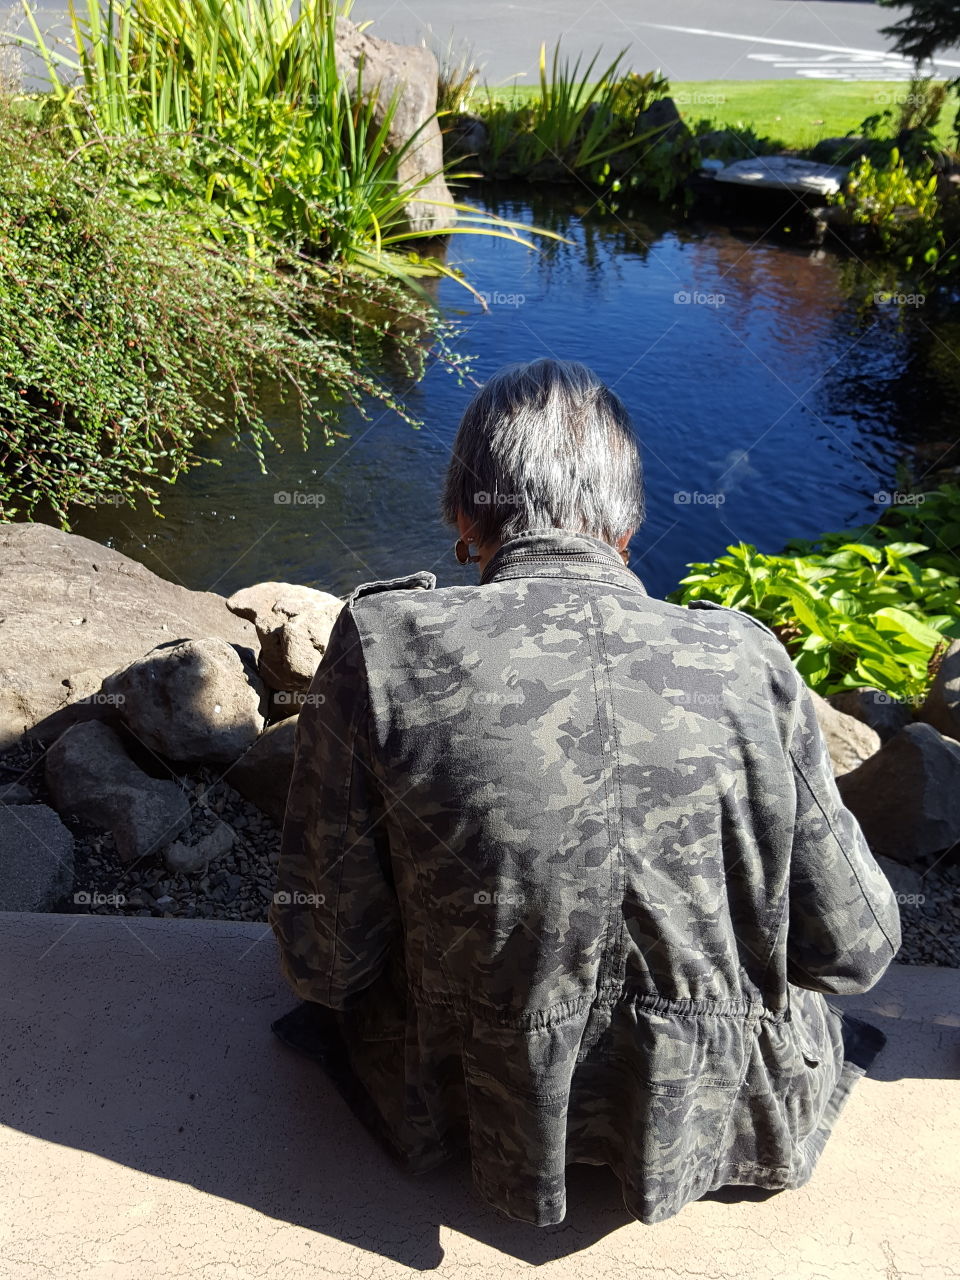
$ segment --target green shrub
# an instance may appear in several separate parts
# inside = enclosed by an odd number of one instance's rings
[[[368,370],[380,354],[394,354],[417,377],[428,345],[426,309],[405,288],[350,267],[334,270],[291,254],[274,265],[255,264],[216,242],[214,222],[206,229],[160,205],[130,203],[128,189],[138,171],[152,172],[148,144],[111,149],[107,167],[88,161],[86,151],[64,152],[61,133],[45,131],[0,104],[0,125],[6,143],[0,155],[0,391],[0,518],[31,514],[48,506],[66,527],[71,505],[158,499],[160,488],[198,460],[198,441],[227,426],[259,457],[270,432],[259,407],[265,382],[298,410],[304,433],[314,420],[332,441],[337,403],[362,404],[371,396],[403,414],[403,409]],[[446,346],[446,332],[429,317],[441,357],[456,365]]]
[[[960,638],[960,581],[956,574],[956,558],[948,548],[960,546],[960,489],[946,485],[910,510],[897,507],[890,513],[889,524],[824,535],[815,542],[794,542],[780,555],[766,555],[744,542],[727,548],[727,554],[710,563],[695,563],[670,598],[679,603],[705,598],[753,614],[779,634],[808,684],[822,694],[873,685],[897,699],[922,701],[949,640]],[[924,529],[924,541],[909,540],[911,533]]]
[[[140,138],[171,149],[181,169],[180,181],[170,185],[167,166],[154,166],[130,190],[131,199],[179,207],[208,205],[216,215],[219,236],[268,261],[277,253],[277,242],[323,260],[352,262],[408,280],[428,270],[452,276],[438,261],[418,261],[416,272],[407,271],[407,242],[441,232],[410,232],[404,208],[436,174],[400,184],[401,164],[421,141],[416,135],[394,150],[388,137],[399,99],[386,103],[380,117],[375,86],[361,83],[356,102],[337,69],[335,42],[337,17],[348,15],[353,0],[141,0],[87,0],[83,14],[70,2],[74,47],[70,55],[61,53],[43,37],[28,7],[34,38],[25,42],[45,59],[50,89],[47,122],[63,122],[77,147],[87,148],[92,160],[119,138]],[[463,214],[460,231],[516,235],[517,226],[453,203]]]
[[[897,258],[908,271],[916,264],[937,265],[944,247],[944,237],[940,222],[940,203],[937,193],[937,176],[928,165],[920,174],[910,170],[898,150],[894,147],[885,166],[877,167],[868,156],[862,157],[843,190],[834,198],[835,205],[847,211],[854,226],[863,227],[869,232],[873,247]]]

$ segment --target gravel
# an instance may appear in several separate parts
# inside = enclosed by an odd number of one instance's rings
[[[220,779],[217,769],[199,769],[174,776],[193,801],[194,821],[180,839],[188,847],[206,840],[209,847],[221,850],[201,873],[170,872],[159,855],[123,867],[116,854],[112,836],[71,826],[76,839],[74,891],[57,907],[61,912],[173,918],[210,918],[264,922],[274,892],[281,832],[271,820]],[[898,962],[960,968],[960,861],[955,850],[951,855],[917,864],[898,894],[903,940]],[[42,747],[25,740],[0,757],[0,803],[8,787],[17,786],[17,801],[49,802],[43,780]],[[233,836],[228,840],[224,825]]]

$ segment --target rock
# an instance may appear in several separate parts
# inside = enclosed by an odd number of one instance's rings
[[[918,719],[930,724],[948,737],[960,740],[960,641],[954,641],[943,656],[938,673],[918,714]]]
[[[270,581],[258,584],[238,591],[226,601],[227,607],[238,616],[253,622],[258,634],[267,633],[289,621],[300,614],[313,610],[339,610],[343,603],[339,598],[324,591],[296,584]]]
[[[461,160],[468,157],[481,158],[489,143],[489,129],[480,117],[467,113],[462,113],[453,117],[443,134],[445,155],[449,159]]]
[[[124,723],[142,744],[165,759],[181,764],[232,764],[256,739],[264,726],[264,690],[258,678],[249,671],[235,648],[224,640],[202,638],[159,647],[103,682],[104,693],[115,698]]]
[[[855,770],[836,780],[843,801],[858,820],[874,853],[909,865],[924,856],[948,850],[960,840],[960,744],[944,736],[929,724],[917,722],[905,727]]]
[[[22,912],[49,911],[72,892],[74,872],[74,841],[72,835],[52,809],[45,805],[0,806],[0,910]]]
[[[19,783],[14,782],[5,785],[0,782],[0,804],[7,805],[20,805],[33,803],[34,794],[26,787]]]
[[[272,631],[263,635],[259,665],[260,676],[269,689],[290,694],[304,693],[308,690],[327,645],[341,602],[337,601],[336,612],[316,610],[302,614]]]
[[[913,720],[913,709],[911,704],[897,700],[883,691],[872,687],[847,690],[830,695],[827,700],[835,709],[867,725],[877,733],[882,741],[886,741]]]
[[[876,859],[881,869],[884,873],[897,896],[899,902],[911,897],[915,901],[923,895],[923,887],[924,883],[922,875],[913,869],[886,857],[881,856]]]
[[[119,859],[125,863],[144,857],[164,847],[190,824],[192,813],[188,797],[174,782],[153,779],[132,763],[115,731],[105,724],[93,720],[68,728],[46,753],[45,777],[54,805],[62,818],[76,820],[113,833]]]
[[[269,727],[246,753],[226,774],[225,781],[272,819],[278,826],[282,825],[293,767],[297,716],[292,716]]]
[[[4,639],[0,665],[0,750],[12,745],[24,731],[31,730],[39,737],[52,742],[72,719],[102,718],[114,712],[110,705],[82,701],[98,692],[102,679],[161,643],[207,635],[258,650],[254,628],[230,612],[222,596],[190,590],[169,582],[119,552],[41,523],[0,524],[0,625]],[[60,710],[67,712],[56,723],[43,723]]]
[[[733,162],[715,174],[714,182],[796,193],[825,196],[838,193],[848,173],[845,167],[820,164],[786,155],[776,155],[750,158]]]
[[[634,127],[634,135],[639,137],[650,133],[649,141],[651,146],[663,140],[675,141],[681,138],[689,139],[693,136],[684,121],[673,98],[668,96],[656,100],[644,111],[638,114]]]
[[[439,66],[433,54],[425,47],[399,45],[373,37],[343,17],[338,17],[335,52],[339,76],[351,87],[351,96],[356,97],[358,83],[365,98],[376,90],[375,124],[379,129],[394,97],[398,103],[387,134],[387,143],[395,152],[414,140],[401,157],[396,171],[400,189],[416,187],[404,208],[408,230],[415,232],[440,232],[455,225],[456,213],[449,206],[453,201],[443,175],[443,142],[436,113]]]
[[[850,772],[879,751],[881,743],[878,733],[869,726],[838,710],[814,691],[812,695],[819,725],[829,751],[835,775],[839,776]]]
[[[174,841],[164,852],[164,862],[170,872],[192,874],[205,872],[210,863],[223,856],[232,849],[235,839],[234,831],[224,823],[219,823],[215,829],[192,846],[180,841]]]
[[[849,136],[828,138],[819,140],[810,154],[810,158],[816,162],[849,167],[856,163],[862,155],[866,154],[871,148],[870,140],[862,136]]]

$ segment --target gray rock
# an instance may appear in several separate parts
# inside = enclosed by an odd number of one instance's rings
[[[838,193],[847,176],[846,167],[821,164],[786,155],[773,155],[734,161],[715,174],[715,182],[762,189],[769,189],[802,194],[825,196]]]
[[[927,724],[918,722],[904,728],[858,768],[836,780],[843,801],[857,818],[875,855],[882,855],[908,865],[925,856],[952,848],[960,839],[960,745]]]
[[[898,901],[910,898],[915,900],[922,896],[924,881],[922,875],[912,868],[886,857],[881,856],[876,859],[878,863],[898,897]]]
[[[467,113],[461,113],[454,117],[444,132],[444,148],[447,159],[463,159],[467,157],[482,157],[489,143],[489,129],[480,117]]]
[[[188,874],[205,873],[210,863],[230,852],[235,840],[235,835],[232,829],[224,823],[218,823],[217,827],[195,844],[191,845],[175,840],[164,852],[164,863],[171,872]]]
[[[872,687],[847,690],[830,695],[827,700],[835,709],[867,725],[877,733],[882,741],[888,740],[913,720],[913,709],[910,703],[899,701],[883,691]]]
[[[166,759],[181,764],[230,764],[256,740],[264,725],[265,694],[259,680],[248,671],[236,649],[224,640],[202,639],[159,648],[104,681],[103,692],[116,698],[123,722],[143,745]]]
[[[191,591],[162,579],[140,564],[111,549],[40,523],[0,524],[0,623],[4,640],[0,663],[0,750],[10,746],[26,730],[50,742],[74,719],[109,717],[115,709],[95,700],[102,678],[162,643],[187,637],[211,636],[249,647],[255,654],[258,644],[253,626],[230,612],[223,597],[211,593]],[[54,723],[44,723],[57,712],[65,713]]]
[[[225,781],[272,819],[278,826],[282,824],[293,767],[297,715],[269,727],[246,753],[226,774]]]
[[[66,731],[47,752],[45,763],[46,782],[54,804],[61,817],[112,832],[120,860],[126,863],[149,855],[166,846],[190,824],[192,813],[187,795],[173,782],[150,778],[129,758],[118,735],[107,725],[94,721],[75,725]]]
[[[253,623],[258,633],[267,633],[282,625],[298,615],[315,609],[322,611],[342,607],[343,602],[331,594],[321,590],[296,584],[268,581],[239,590],[226,600],[227,607],[240,617]]]
[[[923,705],[918,712],[918,719],[928,723],[950,738],[960,740],[960,641],[954,641],[943,656],[938,673]]]
[[[438,232],[455,224],[456,212],[447,206],[453,201],[443,175],[443,142],[437,117],[438,61],[424,46],[402,46],[373,37],[343,17],[337,17],[336,54],[338,74],[350,87],[355,98],[359,87],[365,98],[376,89],[375,123],[379,128],[394,97],[398,103],[387,133],[387,144],[396,152],[413,140],[398,162],[397,178],[400,188],[415,188],[404,209],[408,230]]]
[[[0,911],[49,911],[72,891],[74,872],[74,841],[72,835],[52,809],[45,805],[0,806]]]
[[[818,722],[830,754],[835,776],[843,775],[855,769],[881,749],[881,740],[876,731],[869,726],[838,710],[818,694],[812,692]]]
[[[262,635],[259,671],[262,680],[272,690],[291,694],[305,693],[309,688],[325,650],[336,618],[343,604],[337,599],[334,607],[315,609],[299,615],[283,625]]]
[[[634,128],[634,135],[642,136],[654,131],[649,138],[651,145],[664,140],[675,141],[680,138],[691,138],[690,130],[684,122],[674,99],[668,96],[656,100],[644,111],[638,114]]]
[[[33,803],[34,795],[28,788],[17,782],[5,784],[0,783],[0,804],[9,805],[19,805]]]

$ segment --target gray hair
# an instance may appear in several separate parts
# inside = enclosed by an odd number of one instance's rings
[[[628,413],[621,400],[590,370],[579,363],[542,359],[531,363],[508,366],[495,373],[468,405],[460,423],[444,485],[442,511],[447,523],[455,524],[459,512],[475,520],[476,542],[502,541],[521,533],[559,528],[592,535],[612,544],[642,523],[644,515],[643,478],[639,447]]]

